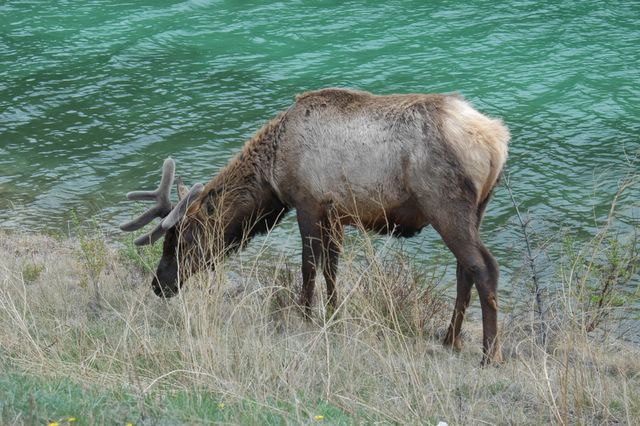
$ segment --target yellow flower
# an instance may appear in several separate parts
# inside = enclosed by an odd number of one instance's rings
[[[224,403],[219,403],[218,406],[219,409],[224,409],[225,405]]]
[[[133,423],[127,423],[126,426],[133,426]]]
[[[324,416],[322,415],[316,415],[315,417],[314,415],[314,420],[318,421],[322,421],[324,418]]]
[[[59,426],[59,423],[57,422],[50,422],[49,421],[48,426]]]

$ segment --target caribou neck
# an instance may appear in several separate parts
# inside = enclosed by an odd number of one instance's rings
[[[201,212],[207,216],[206,221],[211,226],[223,226],[225,247],[242,246],[255,235],[267,232],[280,221],[289,208],[279,197],[271,182],[270,175],[273,168],[280,128],[283,116],[280,115],[265,125],[244,147],[241,153],[231,160],[227,166],[222,169],[218,175],[207,184],[203,192]]]

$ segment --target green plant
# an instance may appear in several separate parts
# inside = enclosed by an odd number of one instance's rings
[[[90,226],[93,233],[89,233],[82,225],[76,211],[71,212],[71,218],[80,246],[80,255],[84,268],[84,276],[80,283],[83,288],[86,288],[88,283],[97,285],[99,276],[107,265],[107,248],[104,237],[101,232],[96,220],[92,219]]]
[[[22,276],[25,284],[30,284],[36,281],[44,270],[44,265],[35,262],[31,262],[23,265],[22,270]]]
[[[121,257],[129,263],[145,273],[154,273],[162,254],[162,244],[160,243],[143,246],[137,246],[133,243],[134,239],[143,234],[143,231],[139,231],[124,241],[124,246],[119,251]]]
[[[597,247],[601,251],[599,256],[592,261],[591,267],[592,271],[590,279],[586,280],[589,290],[589,296],[585,302],[590,313],[586,326],[587,331],[593,331],[611,311],[615,307],[621,307],[637,295],[637,289],[633,291],[631,284],[632,280],[638,278],[637,274],[640,267],[640,247],[637,235],[627,242],[618,235],[607,235]]]

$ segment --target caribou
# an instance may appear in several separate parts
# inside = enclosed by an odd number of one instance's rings
[[[456,259],[457,294],[453,314],[443,343],[457,350],[461,349],[460,331],[473,283],[478,291],[482,314],[483,336],[483,364],[502,361],[497,324],[498,306],[497,293],[499,270],[495,258],[481,241],[479,229],[489,200],[502,172],[508,153],[509,131],[501,120],[483,115],[459,94],[413,94],[379,95],[347,89],[329,88],[300,94],[290,107],[265,124],[207,185],[197,184],[190,188],[178,181],[179,202],[174,206],[170,201],[176,163],[170,158],[164,162],[161,183],[155,191],[135,191],[127,194],[128,199],[155,201],[155,205],[139,217],[121,226],[125,232],[140,229],[155,218],[162,219],[154,229],[134,241],[138,245],[152,244],[164,235],[163,253],[152,282],[153,292],[162,297],[174,296],[188,277],[199,270],[212,268],[217,257],[241,247],[255,235],[266,232],[278,224],[287,212],[294,208],[302,240],[302,285],[300,303],[306,316],[310,316],[317,269],[321,269],[325,279],[328,306],[337,309],[336,277],[345,225],[355,225],[362,228],[399,237],[411,237],[428,225],[433,226]]]

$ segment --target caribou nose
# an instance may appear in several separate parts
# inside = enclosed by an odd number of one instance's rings
[[[165,284],[161,284],[159,280],[154,276],[152,283],[152,288],[156,296],[166,298],[170,298],[176,295],[178,291],[177,285],[173,284],[169,285]]]

